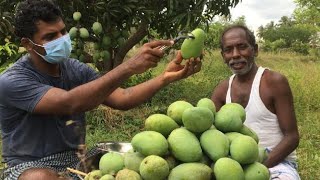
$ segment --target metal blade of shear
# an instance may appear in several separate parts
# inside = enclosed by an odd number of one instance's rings
[[[189,33],[182,31],[180,32],[179,33],[178,37],[174,38],[174,44],[181,40],[188,39],[190,38],[193,39],[195,38],[193,34],[191,33]],[[164,46],[160,47],[160,50],[165,50],[169,47],[167,46]]]

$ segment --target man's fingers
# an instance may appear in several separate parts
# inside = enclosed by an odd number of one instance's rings
[[[169,40],[158,40],[160,41],[155,41],[148,43],[144,44],[142,48],[142,53],[146,53],[151,54],[160,58],[164,56],[164,51],[162,50],[161,49],[162,46],[170,46],[174,43]]]
[[[199,56],[196,60],[195,58],[194,65],[194,71],[195,73],[200,71],[202,66],[202,62]]]
[[[188,74],[192,74],[194,70],[195,63],[193,58],[192,57],[189,61],[188,67],[189,65],[188,70],[189,71]]]
[[[195,73],[200,71],[202,66],[202,62],[200,60],[198,61],[197,62],[197,63],[194,67],[194,71]]]
[[[153,51],[149,54],[146,54],[145,57],[146,60],[151,61],[157,63],[161,60],[160,59],[159,57],[162,57],[161,52],[160,54]]]
[[[172,61],[176,64],[181,64],[181,63],[183,59],[181,53],[180,49],[177,53],[176,58]]]
[[[186,64],[187,71],[186,76],[189,76],[200,71],[201,69],[202,64],[199,58],[196,59],[192,58],[188,60]]]
[[[170,46],[174,44],[175,43],[171,40],[156,40],[158,41],[154,41],[144,44],[147,46],[152,47],[150,48],[155,48],[161,46]]]
[[[151,56],[157,59],[158,60],[163,57],[164,53],[163,51],[158,48],[150,48],[149,46],[145,46],[141,48],[140,54],[144,56],[145,57]]]

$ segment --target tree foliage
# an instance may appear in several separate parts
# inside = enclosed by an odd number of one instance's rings
[[[11,60],[15,60],[18,56],[17,57],[18,51],[18,47],[14,44],[13,43],[8,41],[9,40],[5,40],[5,44],[4,45],[0,45],[0,66],[1,66],[6,62]],[[1,70],[0,72],[1,74]]]
[[[286,17],[288,16],[283,16],[277,24],[272,21],[265,26],[259,27],[258,31],[258,35],[263,41],[263,46],[264,50],[268,50],[275,51],[282,49],[286,49],[294,51],[300,53],[304,54],[308,54],[309,50],[310,43],[313,36],[316,32],[316,28],[309,28],[308,25],[298,23],[292,18]]]
[[[230,20],[230,17],[222,16],[224,17],[220,17],[213,22],[211,22],[208,26],[208,32],[206,37],[205,46],[206,48],[211,49],[215,49],[220,48],[220,37],[224,29],[228,26],[236,24],[246,26],[246,21],[245,16],[241,16],[234,20]]]
[[[13,28],[11,24],[11,23],[13,20],[13,16],[15,4],[10,1],[8,1],[4,0],[0,1],[0,38],[0,43],[3,44],[6,37],[13,35]]]
[[[314,54],[319,51],[317,50],[320,46],[320,33],[319,35],[320,27],[320,0],[295,0],[297,6],[293,13],[292,17],[283,16],[277,24],[272,21],[265,26],[259,27],[258,31],[258,35],[263,41],[263,48],[266,50],[276,51],[282,49],[289,49],[296,52],[304,54]]]
[[[282,25],[284,26],[279,26],[271,28],[265,28],[263,32],[260,32],[261,37],[265,40],[271,41],[272,42],[281,39],[285,40],[287,48],[288,47],[290,47],[294,41],[299,41],[303,43],[308,43],[309,41],[309,39],[312,33],[309,30],[302,27],[296,26],[290,26]]]
[[[183,1],[171,0],[53,0],[59,5],[63,12],[65,21],[68,29],[72,27],[82,28],[86,28],[90,34],[89,38],[81,39],[82,38],[75,39],[77,48],[83,49],[83,45],[89,42],[95,42],[99,43],[104,36],[109,36],[112,42],[111,47],[100,47],[95,50],[105,50],[109,52],[111,59],[107,61],[99,61],[97,63],[101,69],[110,69],[122,62],[127,52],[135,45],[141,41],[144,37],[148,35],[151,30],[155,30],[163,39],[167,38],[171,38],[177,35],[179,31],[184,30],[190,31],[202,24],[208,24],[217,15],[226,15],[230,14],[229,8],[234,7],[238,4],[240,0],[187,0]],[[0,23],[0,29],[6,33],[1,33],[1,38],[11,36],[13,36],[13,29],[10,23],[13,17],[15,8],[19,0],[0,0],[1,10],[0,12],[2,17]],[[91,28],[94,22],[98,22],[102,24],[103,29],[103,33],[98,35],[93,33]],[[77,11],[81,13],[81,18],[78,22],[73,20],[73,13]],[[78,52],[78,54],[88,57],[88,53]],[[86,61],[90,61],[91,58],[83,58]],[[90,55],[97,52],[93,51]]]
[[[320,1],[318,0],[295,0],[297,7],[294,11],[294,15],[293,13],[294,18],[298,24],[302,24],[311,25],[308,27],[316,26],[319,31],[320,25]]]

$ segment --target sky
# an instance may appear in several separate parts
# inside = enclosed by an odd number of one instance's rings
[[[242,0],[236,7],[231,9],[231,12],[232,20],[236,19],[241,16],[245,16],[246,21],[246,25],[252,30],[255,31],[257,30],[259,26],[263,25],[264,26],[268,23],[272,21],[276,23],[280,20],[282,16],[286,16],[291,17],[296,5],[295,4],[293,0],[263,0],[265,1],[259,0]]]

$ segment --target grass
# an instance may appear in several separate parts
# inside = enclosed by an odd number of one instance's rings
[[[207,52],[203,61],[203,66],[201,71],[193,76],[178,82],[176,82],[164,88],[155,95],[151,100],[140,106],[127,111],[119,111],[107,107],[101,106],[96,109],[89,112],[86,115],[88,123],[86,144],[91,147],[98,142],[109,141],[129,141],[135,134],[143,129],[144,120],[150,115],[154,113],[166,113],[166,108],[173,102],[177,100],[185,100],[194,104],[201,98],[206,97],[210,97],[213,89],[220,81],[230,76],[231,73],[222,61],[219,52],[215,51],[211,53]],[[267,53],[261,52],[257,59],[257,64],[261,65],[282,73],[287,76],[293,92],[295,107],[301,139],[297,152],[300,177],[304,180],[317,180],[320,176],[320,150],[320,134],[318,129],[320,126],[320,79],[320,62],[312,58],[291,53]],[[132,85],[132,82],[139,82],[139,79],[144,79],[147,77],[154,76],[162,72],[168,60],[173,56],[168,54],[168,58],[161,61],[157,67],[145,74],[133,77],[129,84]]]

